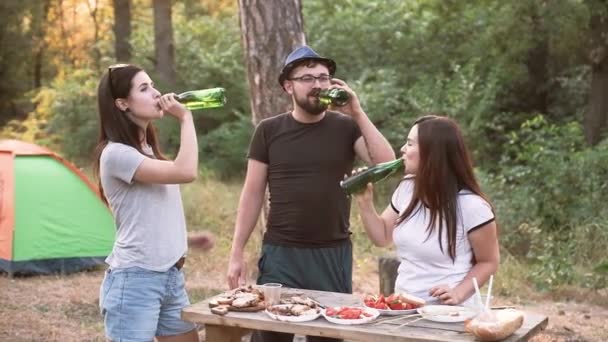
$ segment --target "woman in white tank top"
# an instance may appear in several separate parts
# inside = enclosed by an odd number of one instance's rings
[[[491,205],[482,192],[475,178],[471,159],[456,121],[446,117],[430,115],[417,119],[410,131],[406,143],[401,149],[405,165],[406,176],[395,191],[390,204],[380,216],[373,205],[373,188],[370,183],[365,191],[356,196],[364,228],[376,246],[387,246],[394,242],[401,262],[395,286],[396,292],[405,292],[421,297],[428,301],[449,305],[468,304],[474,291],[473,276],[482,285],[497,271],[500,259],[495,218]]]

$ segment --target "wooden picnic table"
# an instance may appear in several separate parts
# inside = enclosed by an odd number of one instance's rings
[[[439,323],[413,317],[403,317],[403,319],[384,319],[384,315],[369,323],[360,325],[343,325],[331,323],[322,316],[312,321],[298,323],[277,321],[270,318],[264,311],[254,312],[230,312],[226,315],[222,316],[211,313],[208,303],[213,297],[189,306],[182,311],[182,319],[192,322],[205,324],[206,340],[212,342],[240,342],[242,336],[252,330],[263,330],[313,336],[319,336],[339,338],[351,341],[392,341],[396,342],[429,341],[475,341],[474,335],[464,332],[464,323]],[[285,288],[281,296],[286,297],[297,295],[307,296],[326,306],[363,306],[362,300],[357,295],[319,291]],[[526,341],[547,326],[549,320],[546,316],[525,311],[525,319],[521,328],[504,341]]]

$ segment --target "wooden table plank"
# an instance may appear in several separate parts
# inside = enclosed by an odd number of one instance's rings
[[[419,320],[408,325],[380,324],[371,323],[362,325],[340,325],[331,323],[321,317],[313,321],[298,323],[276,321],[267,316],[264,312],[251,313],[237,312],[230,312],[224,316],[212,314],[208,305],[210,298],[190,306],[183,310],[182,318],[191,322],[207,324],[208,328],[207,334],[211,333],[214,338],[209,341],[238,341],[247,329],[275,331],[303,335],[321,336],[346,339],[356,341],[420,342],[437,341],[474,341],[474,337],[470,334],[464,332],[463,323],[438,323],[425,320]],[[353,295],[319,291],[292,289],[285,289],[283,296],[302,295],[308,296],[327,306],[358,306],[363,305],[361,299]],[[524,323],[518,331],[505,341],[525,341],[540,330],[545,328],[548,322],[547,317],[527,312]]]

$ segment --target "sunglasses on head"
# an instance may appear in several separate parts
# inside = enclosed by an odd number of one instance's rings
[[[108,69],[108,80],[110,92],[113,99],[116,99],[117,98],[114,93],[113,89],[112,72],[114,70],[122,68],[129,66],[129,64],[126,64],[122,63],[120,64],[114,64],[109,66]]]

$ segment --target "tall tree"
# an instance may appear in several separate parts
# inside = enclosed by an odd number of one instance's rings
[[[154,16],[155,65],[155,67],[160,79],[168,85],[174,85],[176,80],[174,46],[172,20],[171,0],[153,0]]]
[[[285,58],[296,46],[305,44],[306,40],[303,25],[303,20],[300,0],[267,1],[263,0],[239,0],[239,12],[242,44],[244,49],[244,55],[247,72],[252,113],[252,120],[255,125],[264,118],[280,113],[286,110],[290,104],[290,100],[278,83],[278,77]],[[261,226],[265,227],[269,209],[268,202],[264,200],[263,215],[260,215]],[[265,229],[260,229],[261,234]]]
[[[115,39],[115,56],[117,61],[122,61],[127,62],[131,60],[131,48],[130,44],[131,28],[131,0],[113,0],[114,16],[114,24],[113,28]]]
[[[28,28],[23,22],[34,23],[41,18],[42,8],[41,3],[28,1],[0,1],[0,126],[14,118],[24,118],[31,108],[23,108],[21,99],[25,93],[31,89],[36,80],[32,73],[36,73],[36,69],[33,65],[32,57],[36,57],[35,50],[40,42],[34,36],[34,31],[40,33],[35,26]]]
[[[43,58],[46,46],[45,41],[45,30],[47,22],[50,5],[50,1],[47,0],[42,3],[42,12],[39,19],[33,21],[34,28],[33,31],[33,59],[34,61],[33,66],[34,70],[33,74],[34,78],[33,83],[33,88],[39,88],[42,84],[42,71],[44,62]]]
[[[92,1],[86,1],[89,10],[89,14],[91,18],[93,25],[93,42],[98,42],[100,34],[99,13],[99,7],[98,0]],[[95,69],[99,69],[100,67],[99,63],[101,59],[102,55],[99,47],[95,44],[93,44],[92,47],[93,60],[92,61],[95,66]]]
[[[590,3],[590,44],[589,57],[591,69],[591,83],[587,110],[584,117],[584,132],[587,143],[594,145],[598,143],[602,138],[602,133],[605,133],[608,114],[608,11],[605,4],[596,3]]]
[[[513,91],[517,96],[517,102],[511,105],[512,110],[523,112],[533,112],[548,113],[549,99],[549,35],[546,28],[545,19],[543,16],[544,9],[547,5],[545,0],[522,4],[522,10],[529,12],[522,16],[529,26],[529,30],[532,35],[531,45],[524,58],[528,73],[528,77],[522,84],[518,84]]]
[[[249,86],[253,122],[256,123],[266,117],[285,111],[290,104],[290,100],[279,85],[277,79],[284,59],[293,48],[306,42],[302,19],[301,0],[268,1],[262,0],[239,0],[239,10],[241,33],[241,39],[244,49],[244,54]]]

